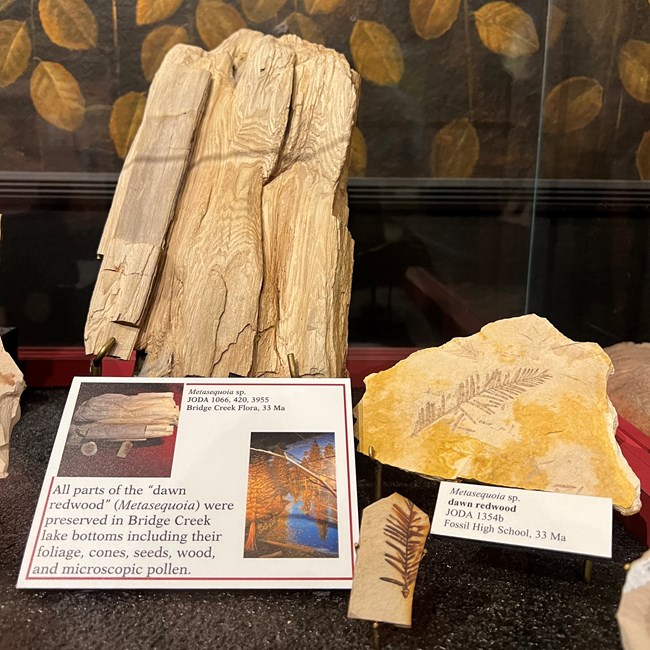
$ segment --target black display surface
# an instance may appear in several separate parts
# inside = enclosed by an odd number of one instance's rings
[[[23,398],[23,417],[12,434],[10,477],[0,482],[0,650],[27,648],[264,648],[368,648],[372,645],[371,623],[347,619],[348,592],[292,591],[18,591],[15,586],[21,559],[67,390],[27,390]],[[380,631],[383,648],[480,649],[572,648],[607,649],[621,647],[614,617],[625,575],[624,564],[638,557],[645,549],[615,520],[612,561],[595,561],[591,585],[581,581],[581,558],[443,538],[430,538],[417,582],[411,631],[382,625]],[[391,468],[384,468],[384,495],[397,490],[431,515],[436,501],[437,485]],[[373,467],[367,458],[357,455],[360,507],[370,504],[373,492]]]

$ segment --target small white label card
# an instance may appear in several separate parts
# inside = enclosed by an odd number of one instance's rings
[[[358,538],[358,518],[349,379],[171,379],[77,378],[73,383],[56,438],[26,548],[17,586],[23,588],[351,588],[354,564],[354,545]]]
[[[612,548],[612,500],[606,498],[457,483],[441,482],[431,529],[432,534],[573,553],[589,556],[611,558]]]

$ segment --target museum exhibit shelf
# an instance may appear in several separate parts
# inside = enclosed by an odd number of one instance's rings
[[[28,390],[23,398],[24,414],[12,437],[11,475],[0,485],[0,543],[4,551],[0,559],[0,648],[34,648],[224,648],[371,648],[371,623],[346,618],[348,591],[227,591],[93,590],[47,591],[15,590],[15,581],[50,452],[67,393],[64,389]],[[526,648],[610,650],[620,644],[614,615],[625,576],[624,565],[639,556],[646,549],[615,518],[612,560],[595,560],[591,584],[583,582],[581,557],[431,536],[417,581],[411,631],[383,625],[379,630],[384,648],[437,648],[465,650],[469,648],[522,649]],[[438,494],[436,484],[386,466],[384,473],[384,495],[397,491],[431,514]],[[373,466],[367,458],[357,455],[359,507],[367,506],[373,497]]]

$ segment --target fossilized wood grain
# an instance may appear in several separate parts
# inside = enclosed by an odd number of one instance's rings
[[[366,377],[366,394],[357,408],[359,448],[364,454],[374,446],[377,460],[434,478],[464,478],[490,484],[613,498],[615,507],[625,514],[632,514],[640,508],[640,483],[622,455],[615,438],[617,415],[607,396],[607,380],[612,371],[611,361],[595,343],[577,343],[565,337],[544,319],[531,315],[491,323],[470,338],[453,340],[438,348],[419,351],[385,372]]]
[[[347,617],[389,623],[410,628],[414,588],[430,525],[429,517],[409,500],[394,492],[391,496],[380,500],[364,509],[361,525],[359,547]]]
[[[75,410],[72,421],[76,424],[99,423],[106,425],[130,425],[134,424],[151,425],[177,425],[179,410],[172,392],[152,393],[147,392],[134,395],[128,395],[109,393],[90,398],[79,405]]]
[[[0,478],[4,478],[8,475],[10,439],[13,428],[20,418],[20,397],[25,387],[23,375],[11,357],[5,350],[0,339]]]
[[[347,203],[345,193],[347,155],[358,101],[358,79],[342,56],[289,35],[279,41],[293,48],[296,55],[290,123],[274,177],[264,189],[262,203],[265,270],[252,374],[259,376],[288,376],[287,355],[292,351],[298,361],[300,375],[339,376],[345,373],[346,338],[353,246],[347,227]]]
[[[347,227],[347,158],[358,99],[359,80],[342,55],[294,37],[275,38],[243,29],[210,53],[185,44],[171,49],[153,83],[161,86],[171,69],[189,71],[205,85],[200,107],[184,122],[183,140],[194,144],[177,172],[163,206],[165,215],[147,237],[135,227],[125,233],[122,220],[131,220],[139,209],[133,198],[142,184],[129,162],[150,146],[141,129],[131,149],[100,247],[105,257],[87,323],[87,352],[94,352],[112,335],[119,341],[113,356],[127,357],[134,347],[147,352],[139,374],[151,376],[228,376],[288,376],[287,353],[295,353],[300,375],[344,376],[353,246]],[[142,128],[153,121],[147,117],[164,111],[166,100],[162,92],[150,93]],[[162,182],[144,163],[152,188]]]
[[[252,34],[247,40],[229,39],[219,48],[200,59],[209,62],[213,82],[206,113],[197,137],[193,162],[180,198],[161,276],[161,291],[137,346],[147,350],[147,358],[141,374],[220,376],[229,374],[248,375],[251,367],[263,273],[261,221],[261,198],[263,186],[275,168],[287,122],[292,86],[294,55],[274,38]]]
[[[174,213],[177,198],[190,156],[195,130],[203,109],[210,82],[210,75],[204,69],[188,67],[168,56],[152,83],[142,123],[127,157],[116,190],[115,196],[98,251],[103,260],[89,310],[85,333],[86,353],[95,354],[112,335],[118,343],[113,355],[129,359],[146,310],[168,227]]]

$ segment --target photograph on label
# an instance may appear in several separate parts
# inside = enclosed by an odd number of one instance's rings
[[[253,432],[251,438],[248,479],[245,540],[243,552],[245,558],[327,558],[338,557],[338,533],[335,442],[333,433]]]

